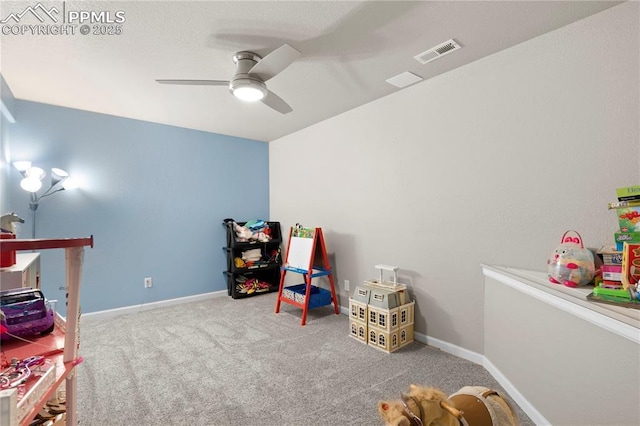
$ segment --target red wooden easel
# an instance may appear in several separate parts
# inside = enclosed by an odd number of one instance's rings
[[[339,312],[334,281],[326,250],[325,242],[321,228],[306,228],[292,227],[290,231],[285,260],[281,275],[275,313],[279,313],[281,302],[287,303],[302,309],[301,325],[305,326],[308,310],[317,307],[333,304],[336,316]],[[304,283],[292,286],[284,286],[287,271],[302,274],[304,278]],[[321,277],[326,275],[330,283],[330,292],[317,286],[312,285],[313,278]]]

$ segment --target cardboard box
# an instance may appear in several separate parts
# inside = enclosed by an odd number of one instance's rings
[[[633,207],[620,208],[616,209],[618,220],[619,222],[620,232],[629,233],[640,232],[640,207],[637,206]]]
[[[632,200],[636,200],[640,199],[640,185],[633,186],[620,188],[617,188],[616,192],[618,200],[621,201]]]
[[[616,249],[622,253],[623,247],[623,242],[636,243],[640,243],[640,232],[615,232],[614,237],[616,244]]]
[[[608,265],[622,265],[622,246],[619,251],[615,246],[607,246],[609,245],[601,247],[597,252],[597,254],[601,259],[603,264]]]
[[[632,243],[624,242],[623,245],[622,278],[623,287],[626,288],[637,285],[640,281],[640,243]]]
[[[602,265],[601,269],[602,275],[603,280],[615,281],[621,281],[622,265]]]

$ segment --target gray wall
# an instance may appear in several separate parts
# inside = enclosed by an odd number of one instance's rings
[[[401,281],[409,284],[416,299],[416,332],[483,354],[483,280],[480,263],[505,265],[544,271],[547,258],[567,229],[577,229],[590,248],[612,243],[617,224],[615,215],[607,210],[606,203],[615,200],[615,188],[640,183],[639,104],[639,3],[628,2],[588,18],[269,143],[270,175],[270,216],[286,228],[296,223],[323,228],[337,277],[341,306],[349,304],[343,281],[349,279],[353,285],[376,275],[374,264],[387,263],[401,267]]]

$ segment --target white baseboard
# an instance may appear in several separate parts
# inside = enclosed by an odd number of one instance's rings
[[[491,362],[491,361],[483,357],[484,361],[483,365],[488,372],[496,379],[509,395],[529,417],[537,425],[552,425],[516,388]]]
[[[480,354],[442,340],[425,335],[420,333],[414,332],[414,337],[416,341],[438,348],[448,353],[472,362],[483,366],[484,356]]]
[[[190,296],[136,305],[113,309],[81,314],[83,318],[104,318],[140,312],[178,304],[194,302],[218,297],[229,296],[226,290],[221,291],[213,292]]]

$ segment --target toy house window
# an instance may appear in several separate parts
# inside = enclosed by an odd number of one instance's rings
[[[401,333],[401,341],[404,342],[405,342],[407,338],[406,334],[406,330],[403,330]]]
[[[401,323],[406,323],[407,319],[406,310],[402,310],[401,315]]]
[[[360,338],[365,339],[365,332],[364,327],[360,326],[358,331],[358,335]]]
[[[356,305],[352,305],[351,308],[351,316],[353,317],[357,317],[357,309],[358,307]]]
[[[364,308],[362,307],[360,307],[359,310],[359,318],[362,320],[366,319],[365,318],[366,312]]]
[[[392,336],[392,346],[395,347],[398,345],[397,336],[398,335],[394,333]]]
[[[378,317],[378,324],[382,327],[386,327],[386,315],[384,314],[379,314]]]
[[[354,324],[352,324],[351,327],[351,334],[356,335],[357,335],[357,326]]]
[[[380,334],[379,337],[379,345],[383,347],[386,347],[385,336],[382,334]]]
[[[397,318],[397,313],[393,313],[392,316],[391,323],[393,327],[396,327],[398,325]]]
[[[375,324],[376,324],[376,312],[372,311],[370,313],[370,320],[369,318],[370,323]]]
[[[371,331],[370,334],[370,339],[369,337],[370,342],[374,343],[375,344],[377,340],[376,337],[376,333],[373,331]]]

